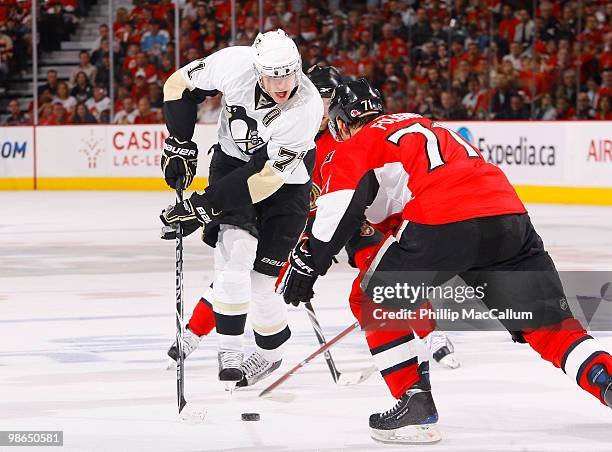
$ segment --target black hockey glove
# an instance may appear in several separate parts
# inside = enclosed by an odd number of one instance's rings
[[[308,248],[308,240],[304,238],[298,242],[289,255],[289,259],[281,271],[276,286],[277,293],[282,293],[285,303],[297,306],[301,303],[309,302],[313,298],[314,294],[313,287],[319,275],[314,266],[312,256]]]
[[[165,181],[171,188],[176,189],[177,181],[182,178],[183,182],[183,189],[188,188],[196,174],[198,152],[197,145],[191,141],[181,141],[171,136],[165,139],[161,163],[161,167],[164,174]]]
[[[188,235],[200,227],[212,221],[221,214],[221,211],[217,211],[208,203],[205,192],[201,194],[194,193],[186,200],[181,203],[169,207],[162,211],[160,218],[165,226],[172,226],[179,222],[183,225],[184,231],[184,235]],[[172,239],[171,233],[167,228],[162,228],[162,238]],[[164,237],[164,230],[168,235]]]

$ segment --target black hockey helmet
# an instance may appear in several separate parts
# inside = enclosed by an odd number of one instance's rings
[[[375,117],[384,114],[384,105],[379,91],[371,86],[366,79],[362,78],[355,81],[351,81],[338,85],[333,92],[329,109],[329,126],[330,131],[336,140],[339,140],[337,119],[341,118],[346,125],[351,125],[360,119],[369,116]]]
[[[314,65],[307,70],[306,74],[317,89],[322,97],[326,98],[330,98],[335,87],[341,83],[341,76],[338,70],[332,66],[324,66]]]

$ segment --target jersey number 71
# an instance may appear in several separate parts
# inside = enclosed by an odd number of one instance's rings
[[[443,158],[439,144],[439,140],[433,131],[419,123],[414,123],[409,126],[397,130],[387,137],[387,141],[399,146],[401,138],[407,134],[418,133],[422,134],[426,139],[426,153],[429,163],[428,172],[430,172],[446,163]],[[432,128],[438,128],[446,130],[455,140],[459,144],[466,150],[468,158],[481,158],[480,154],[457,133],[436,123],[432,123]]]

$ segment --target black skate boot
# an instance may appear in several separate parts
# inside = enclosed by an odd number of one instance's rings
[[[282,360],[271,362],[265,359],[262,355],[257,352],[255,352],[243,363],[242,368],[244,375],[242,379],[237,383],[236,387],[241,387],[250,386],[267,377],[274,371],[280,367]]]
[[[394,407],[383,413],[375,413],[370,416],[369,423],[371,430],[371,436],[374,440],[385,443],[410,444],[436,443],[442,439],[435,425],[438,420],[438,413],[431,392],[428,375],[428,363],[424,362],[419,367],[420,381],[411,387],[398,401]]]
[[[201,337],[195,334],[187,327],[185,329],[185,333],[183,337],[183,348],[184,360],[194,351],[198,348]],[[178,358],[178,349],[176,339],[168,350],[167,354],[170,359],[168,366],[169,369],[175,365]]]
[[[608,406],[612,408],[612,377],[605,366],[601,364],[597,364],[592,367],[587,376],[587,379],[590,384],[601,388],[601,398]]]
[[[243,361],[243,353],[238,351],[218,351],[219,375],[219,380],[225,384],[226,390],[233,391],[236,385],[244,376],[242,369],[241,369]]]

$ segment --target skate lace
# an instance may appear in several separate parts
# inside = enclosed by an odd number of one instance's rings
[[[387,417],[396,413],[397,413],[404,403],[405,399],[408,395],[403,395],[392,408],[388,410],[381,414],[381,417]]]
[[[427,342],[429,347],[430,352],[433,353],[447,345],[452,352],[451,347],[447,338],[444,334],[438,331],[432,331],[427,338]]]
[[[228,351],[230,352],[221,352],[220,356],[221,366],[223,368],[240,368],[242,364],[242,353],[238,352],[234,352]]]
[[[243,370],[247,378],[250,378],[256,375],[261,371],[266,369],[269,363],[265,358],[255,351],[243,364]]]
[[[183,346],[185,355],[189,355],[198,347],[200,339],[197,335],[186,329],[183,342]]]

